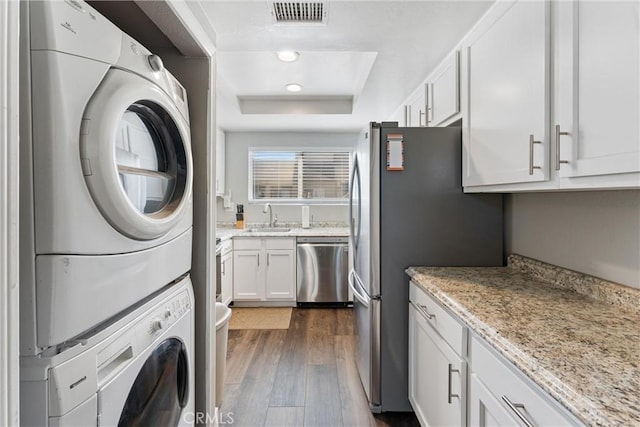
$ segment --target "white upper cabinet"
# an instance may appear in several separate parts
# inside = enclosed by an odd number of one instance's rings
[[[225,191],[225,156],[226,148],[225,133],[218,129],[216,132],[216,195],[220,196],[224,195]]]
[[[427,125],[426,99],[425,86],[421,84],[417,90],[410,96],[405,107],[405,126],[410,127],[423,127]]]
[[[549,151],[548,128],[549,106],[548,98],[549,78],[549,3],[542,1],[505,1],[496,5],[462,44],[463,53],[466,57],[466,119],[463,131],[463,138],[465,155],[463,169],[463,186],[474,186],[541,181],[549,180]]]
[[[640,3],[628,1],[507,1],[498,1],[461,43],[461,100],[463,120],[463,184],[467,192],[491,191],[506,192],[545,190],[640,188]]]
[[[585,1],[565,2],[554,3],[556,17],[556,82],[554,88],[556,112],[553,125],[554,146],[554,166],[561,178],[568,178],[640,172],[640,35],[639,31],[640,5],[637,1]],[[568,180],[567,185],[571,185],[577,180]]]
[[[427,126],[440,126],[457,115],[460,111],[459,84],[459,56],[458,51],[453,51],[442,63],[427,80]]]

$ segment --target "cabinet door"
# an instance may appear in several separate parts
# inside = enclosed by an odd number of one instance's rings
[[[510,415],[506,408],[502,406],[498,400],[489,392],[479,379],[476,374],[471,374],[470,378],[469,393],[469,398],[470,402],[469,407],[470,412],[469,417],[469,425],[473,427],[484,427],[513,426],[520,425]]]
[[[408,102],[407,109],[408,120],[406,126],[411,127],[422,127],[426,126],[426,101],[425,86],[421,85],[412,95]]]
[[[266,254],[266,299],[275,300],[296,300],[296,273],[295,252],[291,250],[269,250]]]
[[[426,321],[414,306],[410,304],[409,315],[409,399],[418,418],[423,426],[462,426],[465,419],[465,412],[463,377],[463,361],[443,340]]]
[[[549,2],[521,0],[497,3],[485,20],[462,44],[466,52],[467,120],[463,134],[464,142],[464,186],[501,184],[549,180],[548,139],[549,47]]]
[[[457,51],[454,51],[435,72],[429,80],[427,87],[427,126],[437,126],[441,124],[446,120],[460,112],[459,101],[459,56]]]
[[[557,77],[555,89],[557,104],[556,124],[562,134],[557,136],[559,155],[555,163],[561,177],[575,177],[636,172],[640,171],[640,33],[639,29],[640,9],[638,2],[626,1],[573,1],[554,4],[558,11],[557,34]]]
[[[217,129],[216,136],[216,195],[223,195],[225,191],[225,162],[226,144],[225,133]]]
[[[229,305],[233,299],[233,256],[231,251],[221,258],[221,302],[226,305]]]
[[[233,278],[233,294],[234,300],[262,300],[264,293],[264,271],[261,267],[261,262],[265,262],[261,257],[261,251],[252,250],[234,251],[233,256],[234,273]]]

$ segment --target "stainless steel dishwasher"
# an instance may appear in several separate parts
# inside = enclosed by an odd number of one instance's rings
[[[351,304],[348,283],[348,237],[297,237],[297,304],[302,305],[320,304],[345,306]]]

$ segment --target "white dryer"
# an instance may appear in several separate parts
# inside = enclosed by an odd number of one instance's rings
[[[21,88],[26,105],[23,111],[21,181],[22,248],[21,257],[21,354],[37,354],[48,347],[67,341],[115,315],[188,271],[191,263],[192,225],[192,167],[188,108],[185,88],[163,67],[162,61],[81,0],[35,1],[23,3],[23,69],[30,73]]]
[[[39,356],[21,357],[21,414],[21,426],[164,426],[171,427],[192,425],[194,420],[194,330],[193,295],[189,278],[185,278],[132,307],[109,324],[91,331],[72,345],[52,347]]]

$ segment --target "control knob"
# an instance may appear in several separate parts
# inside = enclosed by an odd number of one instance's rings
[[[151,322],[151,332],[154,333],[159,331],[163,329],[164,327],[164,320],[158,317],[154,318]]]

